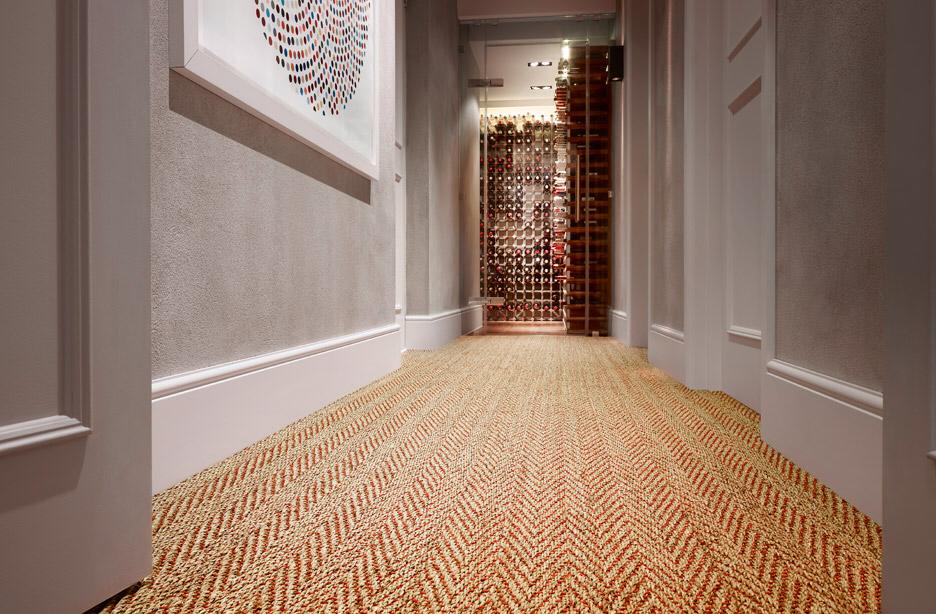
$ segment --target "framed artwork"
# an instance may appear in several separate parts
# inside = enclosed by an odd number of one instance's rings
[[[170,67],[335,160],[371,178],[378,179],[377,54],[377,0],[172,0],[170,7]]]

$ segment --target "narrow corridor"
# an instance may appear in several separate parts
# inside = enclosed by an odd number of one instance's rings
[[[431,611],[824,612],[876,612],[880,597],[881,543],[879,526],[766,445],[759,437],[757,414],[724,394],[690,390],[647,363],[644,350],[628,348],[612,340],[559,336],[464,337],[436,352],[407,352],[401,369],[154,497],[154,570],[136,590],[104,608],[109,612],[284,612]]]

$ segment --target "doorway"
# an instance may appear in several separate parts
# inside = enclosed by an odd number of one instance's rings
[[[480,23],[468,25],[469,64],[478,68],[469,83],[477,86],[479,114],[478,145],[478,173],[479,301],[483,306],[483,327],[475,334],[566,334],[607,335],[610,294],[610,220],[611,216],[610,151],[610,91],[606,68],[612,25],[610,20]]]

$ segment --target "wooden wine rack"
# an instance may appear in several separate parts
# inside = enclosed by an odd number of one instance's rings
[[[555,236],[553,195],[558,157],[556,138],[565,129],[548,118],[527,116],[490,116],[481,119],[481,189],[487,193],[481,204],[481,259],[482,283],[488,297],[504,298],[503,304],[487,304],[487,321],[492,322],[545,322],[562,320],[561,291],[551,253],[552,242]],[[487,169],[484,157],[485,132],[487,135]]]
[[[611,91],[606,81],[607,47],[572,47],[568,60],[559,67],[568,76],[557,88],[556,102],[559,120],[566,124],[567,172],[564,181],[568,195],[564,216],[556,221],[558,239],[563,246],[558,278],[562,286],[563,320],[569,334],[608,334],[611,248],[610,115]]]

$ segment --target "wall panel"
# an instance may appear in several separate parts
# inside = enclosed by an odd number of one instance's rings
[[[394,304],[394,89],[392,44],[382,46],[379,68],[380,78],[380,181],[372,182],[320,154],[168,69],[168,0],[151,0],[151,32],[152,226],[153,376],[158,378],[293,347],[383,325],[392,321]]]
[[[684,325],[684,215],[683,201],[684,179],[683,157],[684,139],[683,56],[684,0],[666,0],[652,3],[651,8],[652,63],[651,88],[652,138],[651,183],[651,322],[681,331]]]
[[[777,15],[777,193],[776,234],[776,356],[782,360],[871,388],[880,389],[882,377],[884,218],[884,0],[831,0],[819,3],[808,0],[779,0]]]
[[[59,220],[59,178],[57,173],[60,132],[56,120],[59,110],[56,98],[59,50],[55,27],[30,28],[30,38],[19,42],[22,52],[5,59],[0,66],[3,112],[0,117],[4,146],[0,151],[0,313],[0,339],[7,354],[17,359],[4,362],[0,371],[0,426],[59,413],[59,360],[60,342],[59,319],[59,254],[56,248]],[[15,3],[6,9],[0,32],[11,45],[20,37],[21,23],[56,24],[56,0],[41,0],[30,3]],[[74,186],[63,186],[72,192]]]

